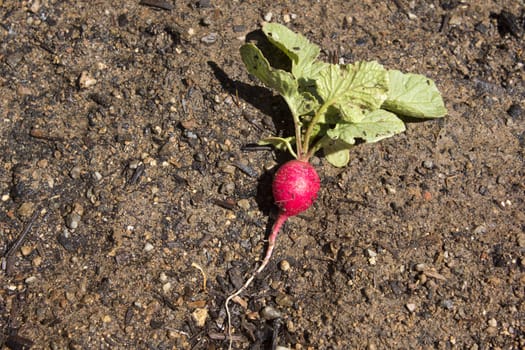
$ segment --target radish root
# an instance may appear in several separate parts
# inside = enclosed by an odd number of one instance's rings
[[[265,256],[261,264],[257,270],[248,278],[242,287],[241,287],[227,298],[225,303],[225,307],[227,315],[228,328],[229,350],[232,350],[233,339],[232,335],[231,314],[228,306],[230,301],[234,298],[241,294],[253,281],[257,275],[261,273],[265,268],[268,264],[272,256],[278,234],[285,221],[288,219],[289,215],[288,215],[281,211],[278,216],[272,228],[271,234],[269,236],[268,241],[268,245]]]

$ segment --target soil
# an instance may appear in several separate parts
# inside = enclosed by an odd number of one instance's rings
[[[458,349],[525,349],[525,98],[524,1],[273,1],[107,1],[75,2],[52,0],[18,1],[0,0],[0,251],[3,257],[0,275],[0,344],[6,349],[227,349],[224,301],[256,267],[264,254],[266,236],[277,214],[269,191],[273,172],[288,156],[272,150],[247,147],[265,136],[289,133],[290,116],[282,100],[246,73],[238,49],[267,19],[285,24],[321,46],[324,60],[334,51],[343,61],[375,60],[390,68],[423,74],[436,80],[449,112],[444,119],[407,123],[407,132],[374,144],[363,144],[351,150],[351,162],[346,168],[334,168],[320,154],[313,161],[323,181],[315,207],[287,221],[268,269],[233,303],[234,349]]]

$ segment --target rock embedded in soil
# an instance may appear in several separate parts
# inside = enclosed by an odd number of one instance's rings
[[[290,263],[286,260],[282,260],[279,265],[281,270],[285,272],[289,271],[290,269]]]
[[[245,199],[242,199],[237,202],[237,204],[238,206],[245,211],[249,210],[250,208],[250,204],[249,200]]]
[[[512,104],[507,111],[508,115],[512,117],[513,120],[522,119],[524,119],[523,118],[525,114],[523,109],[520,105],[516,103],[517,104]]]
[[[25,245],[21,247],[20,250],[23,256],[28,256],[33,250],[33,248],[31,246]]]
[[[78,226],[81,220],[81,216],[77,213],[76,212],[72,212],[66,216],[66,226],[71,229],[75,229],[79,227]]]
[[[89,72],[85,71],[82,71],[79,77],[78,81],[79,87],[83,89],[87,89],[93,86],[97,83],[97,80],[91,76]]]
[[[273,307],[269,306],[267,306],[261,310],[260,314],[263,319],[267,320],[271,320],[281,318],[282,316],[281,312]]]
[[[210,45],[214,44],[217,40],[218,38],[218,34],[216,33],[211,33],[201,38],[201,42],[202,42],[205,44]]]
[[[208,309],[206,308],[198,308],[192,313],[192,317],[198,327],[203,327],[205,324],[208,317]]]
[[[278,305],[284,307],[292,307],[294,303],[293,299],[290,295],[282,293],[278,295],[275,300]]]
[[[34,203],[30,202],[25,202],[21,204],[17,211],[18,216],[20,216],[23,220],[30,218],[33,213],[35,209],[35,207]]]
[[[412,313],[415,312],[416,308],[416,304],[412,303],[408,303],[405,305],[408,311]]]
[[[81,168],[78,166],[74,166],[70,171],[70,175],[72,179],[79,179],[81,175]]]
[[[498,324],[496,319],[492,318],[488,320],[488,323],[489,327],[497,327]]]

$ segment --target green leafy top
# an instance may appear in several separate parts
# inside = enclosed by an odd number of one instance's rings
[[[405,74],[395,70],[387,70],[379,63],[362,61],[351,64],[331,64],[318,60],[320,48],[304,37],[277,23],[266,23],[262,29],[269,41],[291,60],[291,71],[274,68],[256,45],[249,43],[241,47],[241,56],[249,72],[258,78],[267,86],[274,89],[284,98],[290,109],[295,127],[295,136],[286,138],[271,137],[261,140],[261,143],[272,144],[279,148],[288,150],[298,159],[307,160],[318,150],[323,149],[327,160],[335,166],[345,166],[349,160],[349,150],[358,139],[367,142],[376,142],[384,138],[392,136],[405,130],[404,122],[397,116],[421,118],[435,118],[444,116],[447,112],[440,94],[432,80],[417,74]],[[293,151],[292,143],[296,146],[297,153]]]

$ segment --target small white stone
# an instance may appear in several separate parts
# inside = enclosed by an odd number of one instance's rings
[[[31,276],[29,277],[24,280],[26,284],[30,284],[36,282],[37,278],[35,276]]]
[[[163,284],[162,288],[164,293],[166,293],[166,294],[171,290],[172,286],[170,282],[165,282],[167,283]]]
[[[147,242],[144,247],[144,251],[147,252],[149,252],[153,250],[154,248],[154,247],[151,243]]]
[[[168,279],[167,275],[163,272],[161,272],[159,276],[159,280],[162,282],[166,282]]]
[[[205,324],[208,317],[208,309],[206,308],[197,308],[192,314],[192,316],[195,322],[198,327],[203,327]]]
[[[82,71],[78,81],[80,88],[86,89],[91,87],[95,85],[97,82],[97,80],[90,75],[89,72],[85,71]]]
[[[488,321],[488,325],[491,327],[497,327],[498,324],[496,319],[492,318],[489,320]]]
[[[266,22],[270,22],[271,21],[273,17],[273,13],[270,11],[268,12],[263,16],[265,17],[263,17]]]
[[[405,305],[408,311],[412,313],[413,312],[416,310],[416,304],[412,303],[408,303]]]
[[[280,266],[281,270],[285,272],[290,270],[290,264],[287,260],[283,260],[280,262]]]
[[[102,175],[97,171],[95,171],[94,174],[93,174],[96,181],[100,181],[102,179]]]

